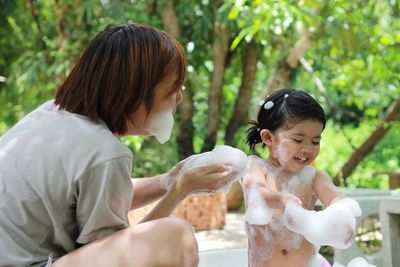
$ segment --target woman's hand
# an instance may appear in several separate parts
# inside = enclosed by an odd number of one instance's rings
[[[236,173],[232,171],[232,167],[226,164],[220,163],[216,164],[213,164],[191,168],[187,170],[177,178],[176,187],[185,194],[189,194],[195,192],[212,192],[218,190],[227,184],[235,177]],[[180,163],[176,166],[177,170],[173,169],[172,172],[175,173],[181,167]]]

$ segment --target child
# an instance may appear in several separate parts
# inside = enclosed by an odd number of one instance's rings
[[[321,106],[308,94],[302,91],[293,89],[284,89],[276,92],[260,103],[261,107],[258,114],[257,121],[252,121],[253,126],[248,130],[247,142],[252,150],[259,143],[268,148],[269,156],[266,160],[250,155],[247,174],[241,180],[244,190],[246,201],[246,228],[248,236],[248,247],[249,267],[275,267],[279,266],[292,267],[303,267],[308,266],[315,261],[318,245],[313,244],[301,234],[290,231],[286,225],[291,224],[296,229],[296,217],[283,217],[287,202],[312,211],[318,198],[326,206],[336,203],[341,203],[344,197],[333,184],[329,176],[325,173],[316,169],[310,165],[318,156],[320,148],[321,134],[324,129],[326,122],[325,114]],[[344,234],[340,236],[342,247],[348,247],[352,242],[354,235],[355,220],[353,215],[350,221],[342,223]],[[346,203],[339,206],[347,207]]]

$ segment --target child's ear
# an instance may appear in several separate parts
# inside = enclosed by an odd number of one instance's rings
[[[262,129],[260,132],[260,136],[263,143],[264,143],[268,146],[270,146],[272,145],[274,141],[274,137],[272,133],[272,132],[267,129]]]

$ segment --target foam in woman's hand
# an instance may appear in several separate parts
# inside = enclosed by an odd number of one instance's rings
[[[304,209],[299,205],[292,201],[288,201],[284,213],[284,222],[287,228],[292,231],[302,235],[311,243],[317,246],[328,245],[341,249],[349,248],[353,241],[355,232],[355,216],[361,216],[361,210],[357,202],[352,199],[346,198],[327,207],[325,210],[317,212]]]
[[[230,178],[228,183],[223,186],[220,190],[227,194],[233,182],[237,180],[241,176],[245,169],[247,162],[247,156],[244,152],[239,149],[235,148],[225,145],[220,145],[215,147],[212,151],[194,155],[188,158],[178,173],[174,175],[167,175],[160,180],[161,187],[169,191],[170,186],[174,183],[179,176],[187,170],[194,167],[203,166],[218,163],[224,163],[232,166],[232,173],[234,174]]]

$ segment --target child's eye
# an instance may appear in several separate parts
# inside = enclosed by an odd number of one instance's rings
[[[301,143],[302,141],[303,140],[296,139],[292,139],[293,141],[297,143]]]
[[[320,142],[318,141],[313,141],[312,144],[316,145],[320,145]]]

